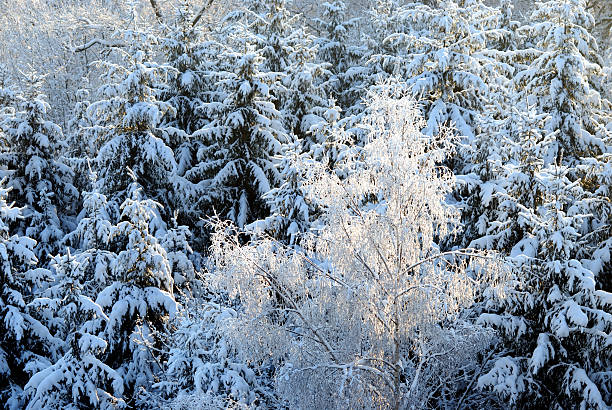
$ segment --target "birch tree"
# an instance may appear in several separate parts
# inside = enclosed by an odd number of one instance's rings
[[[438,165],[449,154],[452,146],[449,134],[442,134],[432,140],[418,131],[423,125],[414,102],[405,97],[392,99],[388,90],[383,96],[372,96],[369,102],[370,113],[360,125],[367,130],[369,141],[358,156],[346,159],[342,164],[349,174],[344,180],[314,164],[313,176],[308,182],[308,195],[324,207],[323,226],[301,253],[283,247],[277,242],[263,237],[241,246],[240,236],[228,224],[220,223],[213,239],[212,256],[216,264],[216,283],[241,302],[242,307],[236,318],[227,320],[228,329],[247,361],[262,363],[270,359],[277,364],[276,389],[294,408],[405,408],[434,402],[442,382],[449,380],[462,368],[476,365],[474,357],[493,341],[492,334],[463,320],[461,312],[473,302],[481,285],[493,281],[498,271],[482,255],[469,251],[441,253],[436,240],[450,232],[457,219],[457,213],[443,202],[453,185],[453,177],[449,170]]]

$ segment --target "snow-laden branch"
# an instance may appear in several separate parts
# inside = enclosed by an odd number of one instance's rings
[[[98,44],[104,47],[124,47],[127,45],[120,41],[110,41],[98,38],[95,38],[84,44],[74,48],[74,52],[82,52],[88,49],[97,44]]]

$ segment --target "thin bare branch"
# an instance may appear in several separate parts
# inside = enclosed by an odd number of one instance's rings
[[[191,26],[196,26],[202,17],[204,13],[212,4],[214,0],[208,0],[201,8],[192,21]]]

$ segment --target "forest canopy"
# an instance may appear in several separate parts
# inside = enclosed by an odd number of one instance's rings
[[[287,409],[554,408],[609,409],[612,399],[612,0],[554,0],[534,2],[503,0],[365,0],[316,2],[307,0],[21,0],[0,2],[0,406],[9,409],[209,409],[232,408]]]

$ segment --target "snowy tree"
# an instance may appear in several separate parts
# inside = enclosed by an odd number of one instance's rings
[[[113,251],[113,242],[116,232],[116,228],[113,224],[112,214],[114,213],[108,203],[106,197],[98,192],[83,192],[84,197],[82,215],[75,230],[66,235],[63,242],[74,249],[74,257],[78,263],[74,270],[79,272],[79,282],[83,289],[83,294],[93,299],[97,296],[98,292],[107,286],[112,279],[112,268],[116,255]]]
[[[79,99],[75,102],[73,117],[68,123],[68,127],[67,131],[68,137],[68,156],[77,158],[84,157],[93,157],[95,153],[92,145],[92,141],[88,134],[93,125],[87,115],[87,110],[90,104],[89,98],[90,94],[86,87],[78,90],[76,97]],[[87,86],[87,82],[83,85]]]
[[[532,23],[529,29],[529,36],[537,51],[532,63],[524,70],[518,73],[516,79],[523,100],[530,104],[536,104],[538,111],[551,115],[544,128],[550,133],[560,130],[545,160],[546,165],[557,163],[562,157],[565,164],[575,164],[576,159],[583,156],[592,156],[606,151],[605,141],[609,136],[605,129],[605,110],[609,110],[609,104],[603,100],[597,84],[602,75],[596,40],[587,30],[593,23],[593,18],[585,9],[583,0],[564,0],[539,3],[531,18]]]
[[[599,287],[598,279],[577,256],[580,249],[580,230],[586,215],[581,213],[582,188],[568,179],[569,169],[558,164],[538,171],[536,179],[541,196],[534,205],[520,205],[519,224],[523,233],[519,242],[511,249],[510,260],[517,272],[517,283],[503,303],[491,298],[488,305],[488,312],[481,315],[481,322],[499,328],[509,339],[504,347],[512,349],[510,355],[499,358],[488,374],[480,378],[479,383],[482,387],[489,387],[519,405],[537,406],[556,404],[561,407],[606,408],[610,400],[608,371],[610,364],[610,333],[612,318],[607,311],[612,295]]]
[[[518,74],[517,80],[522,87],[521,93],[536,105],[538,110],[550,114],[544,128],[549,132],[556,132],[554,142],[545,158],[547,164],[560,162],[570,167],[568,177],[573,182],[579,181],[590,199],[581,204],[582,213],[592,215],[584,219],[580,232],[586,238],[582,241],[583,251],[577,256],[588,259],[597,254],[593,264],[594,274],[600,273],[601,268],[596,266],[605,263],[607,250],[605,227],[608,223],[611,210],[606,189],[605,175],[608,161],[607,154],[612,136],[610,127],[612,107],[606,96],[602,81],[603,74],[596,41],[589,31],[593,24],[593,17],[586,11],[584,1],[568,1],[560,3],[550,2],[542,3],[533,14],[529,34],[539,50],[530,66]]]
[[[215,80],[214,72],[221,68],[216,61],[216,56],[221,46],[206,37],[199,26],[192,24],[195,17],[188,3],[185,1],[178,3],[175,17],[168,29],[168,33],[162,40],[161,44],[166,56],[167,64],[177,71],[169,80],[168,86],[163,92],[162,99],[170,104],[174,109],[165,116],[162,122],[166,128],[166,142],[175,154],[178,175],[182,175],[195,164],[199,141],[191,139],[190,135],[208,122],[205,111],[202,107],[203,102],[213,100],[215,92],[212,88]]]
[[[116,397],[123,393],[123,381],[117,372],[99,360],[109,344],[98,336],[108,320],[101,307],[90,298],[84,295],[83,285],[85,281],[82,274],[85,270],[79,267],[80,261],[68,254],[54,258],[53,265],[56,276],[56,284],[45,292],[47,297],[35,299],[31,304],[38,309],[52,310],[51,326],[55,331],[55,336],[64,341],[64,353],[57,361],[33,375],[24,388],[28,409],[48,408],[53,409],[93,407],[104,409],[110,409],[124,407],[126,403]]]
[[[166,396],[178,401],[182,396],[193,395],[207,397],[211,400],[223,401],[227,402],[231,400],[248,405],[252,405],[256,397],[256,376],[254,371],[246,365],[237,361],[237,355],[224,334],[224,321],[237,315],[236,310],[211,302],[199,306],[191,305],[177,316],[172,336],[167,343],[171,346],[166,369],[165,380],[157,384]]]
[[[200,107],[207,92],[211,92],[207,88],[208,74],[206,69],[213,56],[208,54],[211,50],[206,45],[204,34],[198,25],[193,25],[194,16],[192,9],[186,1],[182,1],[177,4],[175,17],[168,29],[168,34],[161,40],[161,45],[165,52],[167,64],[176,70],[176,74],[171,77],[167,88],[164,93],[167,102],[171,104],[176,113],[166,118],[167,123],[188,135],[204,125],[205,119]],[[182,145],[185,141],[176,135],[177,141],[168,141],[171,148],[175,150]],[[180,155],[181,149],[176,155]]]
[[[369,408],[373,407],[404,408],[434,401],[442,380],[449,380],[459,369],[476,365],[475,354],[486,349],[493,339],[492,334],[461,319],[458,312],[472,304],[479,286],[492,280],[496,271],[487,264],[475,264],[467,271],[461,251],[441,253],[434,240],[446,234],[457,214],[443,201],[452,188],[453,178],[449,171],[436,165],[449,153],[451,143],[444,135],[432,140],[421,133],[417,106],[409,99],[392,100],[384,96],[374,96],[370,102],[371,114],[362,123],[370,137],[359,158],[348,158],[343,165],[351,172],[342,180],[320,165],[315,167],[314,177],[309,180],[309,195],[325,206],[323,226],[304,252],[289,249],[272,240],[264,239],[242,246],[240,238],[227,224],[221,224],[214,237],[212,247],[218,285],[240,300],[242,308],[233,322],[231,334],[245,356],[259,364],[271,359],[280,363],[276,372],[277,390],[292,406],[306,408]],[[466,252],[466,259],[477,254]]]
[[[227,67],[234,67],[232,72],[220,73],[216,87],[225,93],[221,100],[204,104],[211,122],[193,134],[204,142],[198,156],[199,163],[186,173],[186,178],[195,183],[188,199],[197,207],[208,210],[216,209],[220,216],[234,221],[240,226],[266,216],[267,210],[262,196],[278,183],[279,179],[273,157],[281,152],[281,144],[289,140],[280,120],[280,115],[271,101],[269,84],[273,82],[275,75],[262,73],[260,69],[263,59],[253,43],[250,35],[243,27],[230,37],[235,42],[236,52],[228,49],[219,57],[226,60]]]
[[[327,165],[332,170],[336,168],[335,165],[345,157],[355,151],[356,147],[351,145],[354,141],[354,136],[346,130],[346,122],[341,117],[341,108],[334,104],[332,99],[330,106],[322,115],[323,120],[314,124],[310,129],[310,139],[314,142],[309,148],[310,156],[315,160]]]
[[[33,286],[41,286],[50,279],[49,271],[34,268],[37,262],[34,250],[36,242],[31,238],[14,234],[9,225],[13,221],[22,218],[22,210],[7,202],[9,190],[4,187],[5,179],[0,190],[0,261],[1,265],[0,280],[0,399],[7,408],[14,409],[22,407],[21,395],[28,378],[27,372],[35,372],[49,366],[45,356],[55,350],[59,344],[44,325],[30,315],[27,308]]]
[[[255,43],[263,58],[260,70],[270,75],[270,96],[281,116],[286,130],[299,138],[305,138],[312,123],[318,120],[320,111],[327,107],[326,87],[322,84],[326,70],[325,66],[315,61],[317,51],[312,38],[303,27],[298,25],[300,15],[291,15],[288,5],[292,2],[284,0],[276,0],[271,2],[265,2],[263,8],[261,2],[256,1],[251,4],[249,29],[255,34]]]
[[[605,370],[609,367],[609,331],[611,324],[607,308],[610,302],[609,290],[601,273],[607,257],[604,231],[610,213],[605,194],[594,179],[593,170],[599,170],[605,188],[606,162],[604,153],[609,137],[605,129],[605,108],[608,104],[597,90],[596,42],[586,29],[593,21],[580,1],[539,3],[529,32],[539,50],[530,66],[517,74],[516,83],[522,87],[518,96],[541,113],[540,135],[546,135],[547,143],[537,150],[538,136],[524,129],[522,148],[530,153],[514,160],[524,170],[534,166],[527,163],[529,156],[538,156],[538,166],[522,178],[511,177],[508,193],[503,199],[518,211],[490,224],[514,228],[514,240],[509,242],[511,261],[516,267],[518,284],[508,306],[493,303],[491,311],[483,317],[483,321],[502,328],[513,341],[519,336],[522,342],[513,344],[513,355],[500,358],[494,368],[480,382],[519,403],[555,403],[559,406],[605,408],[610,401],[610,380]]]
[[[204,285],[198,276],[192,260],[189,257],[193,255],[193,251],[190,245],[192,235],[188,227],[183,225],[178,225],[176,215],[171,221],[169,228],[164,236],[160,239],[160,244],[166,252],[171,271],[173,276],[174,292],[177,297],[189,298],[195,293],[200,294]]]
[[[283,152],[279,159],[277,166],[282,180],[281,185],[272,189],[264,196],[271,211],[269,216],[250,225],[248,229],[261,230],[284,243],[292,245],[298,245],[304,235],[313,229],[317,230],[317,220],[321,213],[320,206],[307,196],[306,182],[309,178],[314,165],[318,163],[323,164],[333,171],[336,163],[353,150],[348,147],[352,139],[339,122],[340,116],[339,107],[335,106],[324,111],[321,116],[310,128],[308,138],[283,145]]]
[[[321,6],[323,15],[315,21],[322,34],[315,42],[318,47],[318,59],[322,62],[329,65],[329,77],[326,85],[332,97],[338,102],[340,106],[346,109],[356,104],[362,96],[356,96],[354,83],[358,82],[363,68],[359,65],[364,53],[363,48],[352,44],[350,36],[354,33],[358,19],[354,18],[350,19],[346,16],[347,8],[343,1],[338,0],[329,2],[324,2]]]
[[[2,174],[8,178],[6,183],[12,188],[8,199],[15,202],[18,207],[26,207],[23,213],[24,218],[13,222],[17,231],[36,240],[36,255],[41,263],[45,263],[51,253],[55,253],[66,228],[63,217],[71,214],[74,202],[78,197],[78,193],[72,184],[73,171],[59,160],[67,145],[60,127],[45,118],[50,107],[39,94],[30,98],[19,96],[19,110],[4,119],[0,125],[4,135],[6,145],[0,154],[0,163],[3,167]],[[33,87],[37,86],[33,78]]]
[[[213,142],[192,135],[198,130],[211,122],[204,104],[218,102],[225,95],[223,90],[216,88],[219,72],[227,72],[230,68],[225,65],[225,61],[217,58],[225,46],[215,40],[214,36],[205,34],[199,25],[193,23],[196,16],[192,12],[192,7],[186,2],[179,2],[175,17],[161,43],[169,66],[175,70],[175,74],[169,80],[168,86],[164,89],[160,98],[174,108],[163,117],[161,126],[164,130],[165,143],[173,150],[176,166],[176,179],[173,183],[174,192],[170,193],[170,212],[180,211],[177,217],[180,224],[188,225],[194,234],[197,247],[203,247],[207,234],[202,219],[212,211],[203,205],[194,204],[193,197],[202,181],[201,175],[192,171],[194,168],[207,166],[204,154]]]
[[[302,145],[298,140],[292,145],[286,144],[279,165],[279,172],[282,177],[282,182],[279,187],[274,188],[264,195],[270,209],[270,215],[263,220],[256,222],[250,226],[256,230],[263,230],[277,239],[287,244],[294,245],[300,241],[302,235],[309,232],[316,216],[316,206],[306,199],[305,181],[307,180],[307,167],[313,164],[313,160],[309,152],[303,152]]]
[[[94,124],[87,114],[87,110],[90,104],[89,98],[90,94],[86,87],[77,91],[76,95],[77,101],[74,106],[72,118],[68,121],[67,136],[67,141],[66,162],[75,173],[74,184],[79,192],[88,191],[93,189],[91,177],[91,159],[96,156],[95,138],[91,137],[95,131]],[[86,81],[84,86],[89,85]]]
[[[274,0],[266,2],[256,0],[247,5],[250,15],[248,19],[249,29],[255,34],[254,38],[256,43],[260,49],[263,58],[262,67],[262,71],[272,72],[282,75],[291,64],[290,60],[295,46],[306,40],[306,34],[301,30],[295,28],[295,22],[298,16],[292,16],[287,8],[287,0]]]
[[[113,49],[124,58],[124,64],[117,64],[107,60],[100,63],[106,70],[103,76],[105,83],[98,91],[100,98],[89,106],[88,113],[95,122],[95,131],[92,136],[97,141],[96,172],[99,178],[97,188],[111,200],[121,203],[125,198],[134,173],[143,186],[146,196],[168,203],[166,197],[171,189],[176,168],[173,152],[164,140],[164,130],[159,127],[162,116],[173,109],[169,103],[159,101],[159,94],[173,69],[168,66],[151,62],[151,43],[157,40],[145,32],[127,30],[117,35],[128,45],[127,49],[117,47]]]
[[[516,244],[523,239],[526,228],[521,214],[525,208],[534,210],[542,204],[543,190],[541,183],[540,173],[544,166],[543,159],[554,139],[544,128],[544,124],[548,117],[546,114],[538,114],[530,107],[527,112],[521,112],[516,107],[506,119],[491,121],[491,133],[484,133],[476,139],[482,142],[474,158],[479,160],[480,167],[474,166],[479,171],[459,177],[466,189],[474,189],[474,196],[466,203],[463,215],[465,227],[464,238],[470,246],[483,249],[493,249],[509,253]]]
[[[495,49],[499,51],[515,51],[519,50],[523,39],[520,30],[520,22],[513,19],[515,16],[515,6],[512,0],[501,0],[499,5],[500,13],[498,28],[502,30],[501,36],[497,39],[497,43]]]
[[[57,255],[53,261],[54,283],[38,293],[36,298],[28,305],[31,312],[60,340],[64,341],[60,354],[50,358],[54,363],[32,376],[25,388],[28,408],[79,408],[85,406],[104,408],[122,407],[126,404],[115,396],[121,396],[123,389],[123,381],[115,371],[101,361],[108,344],[100,336],[108,320],[101,307],[93,301],[101,290],[111,282],[111,267],[117,256],[108,250],[115,231],[107,211],[106,197],[96,192],[84,193],[84,214],[75,230],[66,236],[64,240],[75,248],[75,254]]]
[[[105,356],[105,363],[115,369],[124,382],[124,397],[132,397],[137,394],[140,388],[147,389],[157,378],[161,369],[157,358],[161,333],[169,314],[173,315],[176,310],[176,303],[172,292],[173,280],[166,252],[149,230],[150,223],[155,217],[159,204],[149,199],[142,199],[142,188],[133,182],[128,189],[128,196],[121,206],[122,220],[117,226],[118,241],[123,247],[113,264],[113,281],[97,295],[96,304],[100,305],[108,318],[102,337],[109,343]]]
[[[272,191],[263,190],[259,193],[266,196],[261,198],[260,207],[271,206],[271,212],[276,212],[275,203],[288,200],[287,196],[301,195],[296,189],[295,174],[284,176],[283,171],[291,172],[289,162],[284,159],[284,153],[297,149],[308,151],[314,142],[310,129],[315,125],[324,121],[323,116],[328,107],[329,102],[320,86],[325,69],[321,64],[315,63],[316,51],[312,44],[312,39],[300,28],[296,27],[297,18],[290,15],[285,0],[265,4],[258,2],[249,3],[245,21],[250,32],[257,34],[253,36],[256,53],[261,54],[259,69],[269,85],[269,94],[261,96],[274,103],[279,112],[271,114],[282,121],[283,128],[301,142],[289,141],[289,137],[280,129],[279,142],[288,142],[288,146],[278,146],[270,156],[273,174],[274,178],[269,185]],[[288,179],[294,179],[293,186],[285,186],[282,194],[274,186]],[[279,232],[289,226],[276,227],[280,238],[285,234]],[[283,199],[275,198],[276,194],[282,195]],[[258,216],[268,216],[266,211]],[[285,208],[292,206],[286,203]]]
[[[371,29],[366,35],[365,41],[369,50],[368,61],[369,75],[376,78],[368,80],[368,86],[381,81],[389,75],[393,74],[395,70],[392,56],[400,57],[397,48],[391,43],[385,40],[391,35],[400,32],[405,29],[401,23],[399,11],[400,5],[397,0],[377,0],[369,11],[369,22]]]
[[[399,30],[391,33],[384,39],[385,49],[370,59],[376,62],[388,73],[405,80],[413,96],[420,100],[426,122],[424,132],[428,135],[435,135],[441,127],[452,124],[468,142],[476,135],[479,117],[489,97],[488,79],[497,75],[495,60],[487,55],[488,41],[497,37],[500,33],[496,30],[499,11],[486,6],[480,1],[445,1],[439,9],[418,3],[401,6],[395,13]]]
[[[323,79],[326,71],[323,65],[315,62],[315,50],[308,37],[302,32],[297,35],[304,39],[301,43],[295,44],[290,58],[291,64],[286,69],[282,84],[286,91],[279,96],[281,113],[286,130],[294,135],[296,139],[303,140],[306,150],[313,141],[310,130],[316,124],[323,121],[323,114],[329,107],[330,101],[325,94],[327,90],[323,83]]]
[[[600,275],[602,263],[592,260],[593,253],[606,261],[605,244],[597,255],[598,241],[591,232],[602,228],[609,213],[602,201],[602,192],[594,189],[588,177],[581,176],[606,166],[593,156],[605,149],[599,122],[602,100],[592,84],[596,65],[588,61],[593,55],[594,42],[582,25],[590,21],[578,1],[540,3],[533,16],[538,21],[523,31],[542,34],[531,39],[537,48],[517,52],[533,59],[529,66],[516,65],[520,69],[512,83],[517,92],[512,99],[513,110],[505,120],[501,114],[490,125],[497,138],[479,147],[480,165],[474,163],[485,183],[480,185],[480,202],[469,210],[478,215],[467,230],[473,246],[497,249],[508,253],[515,276],[504,302],[488,297],[480,323],[498,328],[506,338],[503,348],[507,350],[488,373],[479,380],[479,386],[489,388],[510,400],[513,405],[531,407],[545,406],[605,408],[610,399],[609,379],[605,369],[609,367],[609,341],[610,317],[606,312],[610,296]]]
[[[594,158],[583,159],[583,164],[578,167],[586,187],[592,194],[593,199],[587,202],[587,208],[588,213],[595,216],[590,222],[588,231],[585,235],[585,239],[580,241],[581,245],[580,257],[585,259],[587,265],[597,278],[602,290],[612,292],[612,282],[606,273],[610,271],[612,250],[612,242],[610,218],[612,214],[612,208],[610,200],[612,196],[612,171],[611,164],[612,158],[609,152]]]
[[[594,16],[595,24],[593,34],[599,34],[598,41],[601,41],[603,48],[612,46],[610,39],[610,34],[612,34],[612,18],[609,17],[612,15],[612,3],[608,0],[601,1],[593,0],[587,0],[585,3],[588,12]]]
[[[14,90],[13,90],[11,78],[6,67],[0,63],[0,109],[1,107],[3,112],[5,108],[11,105],[15,101],[16,97]]]

